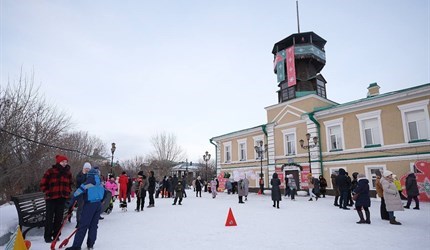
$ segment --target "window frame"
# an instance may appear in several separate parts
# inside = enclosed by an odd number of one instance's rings
[[[328,121],[325,121],[324,124],[326,132],[326,139],[327,151],[330,152],[341,151],[345,149],[345,142],[344,138],[345,138],[344,134],[343,123],[343,118],[341,118],[337,119]],[[342,144],[342,148],[332,149],[331,145],[331,134],[329,133],[329,129],[332,127],[336,127],[334,126],[339,126],[340,128],[340,140]]]
[[[384,145],[383,133],[381,119],[381,110],[377,110],[373,111],[359,114],[355,114],[359,122],[361,146],[364,148],[379,147]],[[376,119],[377,121],[378,128],[375,128],[378,130],[379,134],[379,143],[367,144],[366,143],[365,133],[364,128],[364,122],[372,119]],[[372,132],[372,137],[374,137],[374,135]]]
[[[376,174],[374,174],[372,173],[372,169],[379,169],[382,174],[385,170],[386,172],[386,165],[381,164],[379,165],[365,165],[364,168],[366,177],[369,181],[369,187],[371,190],[375,190],[376,189],[376,185],[373,183],[376,183]]]
[[[296,143],[297,137],[296,128],[289,128],[291,129],[286,129],[281,131],[283,135],[283,155],[288,156],[298,155],[297,154],[297,141]],[[295,144],[292,147],[293,151],[295,151],[291,154],[288,154],[288,147],[287,143],[290,142],[286,140],[286,136],[290,135],[293,135],[294,137],[292,141],[289,141]]]
[[[224,142],[223,144],[224,152],[223,157],[224,155],[224,163],[230,163],[232,160],[232,145],[231,141],[227,142]],[[230,159],[229,160],[227,156],[229,156]],[[226,154],[229,153],[229,155]]]
[[[246,161],[247,159],[247,144],[246,137],[245,139],[241,139],[237,140],[238,148],[238,160],[241,161]],[[242,159],[242,152],[241,145],[244,145],[244,150],[243,148],[244,156]]]
[[[425,100],[424,100],[397,106],[401,113],[402,122],[403,128],[404,139],[405,143],[411,143],[419,141],[426,141],[430,139],[430,121],[428,107],[429,103],[429,99]],[[422,110],[423,112],[426,127],[427,131],[427,138],[420,138],[416,140],[411,140],[409,127],[406,115],[409,112],[418,111]]]

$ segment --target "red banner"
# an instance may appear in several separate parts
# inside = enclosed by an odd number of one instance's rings
[[[286,59],[288,83],[288,87],[290,87],[296,85],[296,79],[295,62],[295,58],[294,45],[287,49],[287,55]]]
[[[281,183],[280,188],[285,188],[284,172],[283,172],[281,167],[275,167],[275,171],[278,175],[279,180],[280,178]]]
[[[416,161],[414,165],[415,170],[415,174],[419,191],[419,195],[418,197],[420,201],[430,202],[430,198],[430,162],[424,161]],[[406,178],[408,175],[408,173],[403,176],[400,179],[403,188],[403,193],[406,197],[408,195],[407,194],[405,186]]]
[[[302,189],[308,189],[308,181],[307,177],[310,172],[310,167],[308,166],[302,166],[301,176],[300,187]]]

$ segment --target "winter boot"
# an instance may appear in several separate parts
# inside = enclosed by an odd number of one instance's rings
[[[411,206],[408,205],[404,206],[404,208],[409,209],[410,207]]]
[[[360,221],[356,222],[358,224],[365,224],[366,222],[364,219],[363,212],[361,210],[357,210],[358,216],[359,214]]]
[[[395,221],[396,217],[392,217],[394,218],[390,219],[390,224],[397,225],[401,225],[401,223],[396,221],[396,219]]]
[[[338,199],[340,197],[336,196],[335,195],[335,199],[334,206],[339,206]]]
[[[313,201],[312,197],[307,201]]]
[[[365,211],[366,219],[366,224],[371,224],[370,217],[370,211]]]
[[[419,207],[415,207],[412,209],[419,210],[421,209]]]

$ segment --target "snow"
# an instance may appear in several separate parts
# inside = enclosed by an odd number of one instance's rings
[[[188,198],[184,198],[182,206],[172,206],[173,198],[155,199],[155,206],[138,213],[134,211],[136,200],[129,203],[127,212],[121,212],[117,201],[112,214],[103,214],[105,219],[99,222],[98,238],[94,249],[200,249],[316,249],[420,249],[429,249],[430,237],[430,203],[421,203],[421,210],[408,210],[394,213],[401,225],[390,225],[388,221],[381,220],[379,211],[380,203],[378,199],[372,199],[371,214],[371,225],[355,223],[359,218],[355,210],[342,210],[332,205],[334,198],[331,196],[310,202],[308,197],[296,197],[296,202],[284,197],[280,204],[280,209],[273,208],[270,195],[250,194],[245,204],[239,204],[237,195],[220,194],[213,200],[211,194],[202,192],[202,198],[196,198],[192,190],[187,190]],[[1,224],[0,236],[15,229],[18,220],[15,206],[6,204],[0,207]],[[49,249],[50,244],[45,243],[43,239],[43,228],[30,230],[26,238],[32,242],[32,249]],[[225,227],[229,207],[233,213],[238,226]],[[75,217],[71,223],[66,224],[61,239],[69,235],[75,227]],[[72,246],[73,237],[67,246]]]

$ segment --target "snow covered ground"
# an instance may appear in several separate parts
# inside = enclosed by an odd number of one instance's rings
[[[324,198],[309,203],[308,197],[297,197],[296,201],[283,198],[280,209],[273,208],[270,195],[250,194],[245,204],[239,204],[237,195],[219,194],[216,199],[212,199],[210,193],[202,193],[203,198],[198,198],[188,189],[188,198],[184,199],[182,206],[172,206],[172,199],[155,199],[155,208],[145,208],[144,212],[134,212],[135,200],[130,203],[128,212],[121,212],[116,201],[113,212],[109,215],[104,214],[105,219],[99,222],[98,238],[94,249],[158,249],[188,249],[248,249],[352,249],[429,249],[430,241],[430,203],[421,203],[421,210],[407,210],[395,213],[396,218],[404,225],[396,226],[380,219],[379,209],[380,203],[377,199],[372,199],[371,215],[372,225],[355,224],[359,217],[354,209],[347,211],[333,206],[333,197]],[[17,214],[13,205],[5,205],[0,208],[1,227],[0,225],[0,235],[4,235],[6,231],[13,231],[17,224]],[[43,242],[43,229],[31,229],[26,238],[32,242],[32,249],[38,250],[49,249],[50,244]],[[238,226],[225,227],[229,207],[233,212]],[[74,221],[65,226],[62,239],[70,234],[76,225]],[[72,246],[72,239],[68,245]]]

